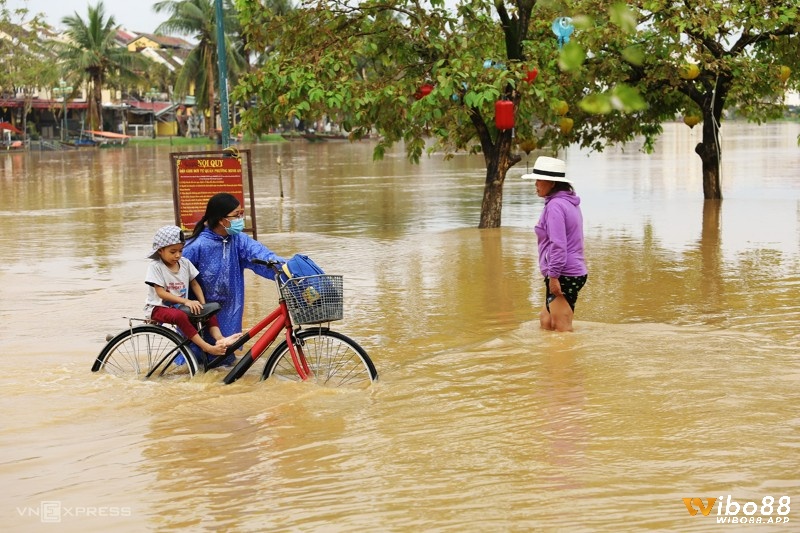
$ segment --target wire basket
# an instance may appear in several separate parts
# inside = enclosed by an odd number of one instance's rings
[[[313,276],[293,278],[287,281],[280,286],[281,295],[285,300],[293,322],[297,324],[313,324],[343,319],[343,281],[342,276],[334,275],[319,275]]]

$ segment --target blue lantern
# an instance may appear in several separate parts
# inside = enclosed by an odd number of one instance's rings
[[[562,48],[564,44],[568,43],[570,35],[574,32],[574,28],[571,17],[559,17],[552,23],[552,31],[557,36],[559,48]]]

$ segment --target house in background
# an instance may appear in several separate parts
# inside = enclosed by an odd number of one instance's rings
[[[185,124],[189,111],[194,105],[194,98],[190,97],[179,100],[173,95],[171,85],[166,92],[150,90],[140,99],[128,99],[125,103],[129,117],[128,126],[128,133],[135,136],[141,136],[140,129],[148,132],[150,136],[166,136],[177,135],[184,136],[188,133]],[[146,33],[130,34],[125,45],[129,51],[141,54],[157,65],[162,65],[174,77],[183,66],[186,58],[195,46],[182,38]]]

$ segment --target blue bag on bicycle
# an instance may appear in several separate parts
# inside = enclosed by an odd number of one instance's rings
[[[286,277],[281,280],[285,281],[292,278],[312,276],[325,274],[324,273],[323,269],[307,256],[302,254],[294,254],[287,262],[282,265],[283,272]]]
[[[308,256],[301,254],[296,254],[282,265],[283,273],[281,277],[281,282],[285,283],[292,279],[323,275],[324,271],[312,260]],[[291,292],[296,295],[301,297],[309,305],[314,304],[320,297],[322,287],[314,285],[320,285],[322,280],[313,278],[309,280],[296,280],[291,286]]]
[[[342,297],[341,276],[333,276],[325,275],[321,267],[307,256],[302,254],[296,254],[282,265],[282,272],[279,279],[282,294],[296,323],[315,323],[342,319]]]

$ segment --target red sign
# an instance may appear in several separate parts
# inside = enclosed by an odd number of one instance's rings
[[[237,157],[196,157],[198,158],[177,159],[175,171],[178,179],[178,215],[181,227],[190,231],[204,215],[209,198],[220,192],[226,192],[234,195],[244,207],[244,188],[242,180],[242,160]]]
[[[176,224],[186,231],[191,231],[204,214],[209,199],[217,193],[224,192],[231,194],[238,199],[242,207],[246,206],[245,200],[244,179],[241,154],[234,155],[223,152],[203,152],[191,154],[173,154],[173,190],[176,212]],[[252,177],[250,177],[251,215],[252,226],[245,231],[252,231],[255,238],[255,227],[254,210],[252,204]]]

